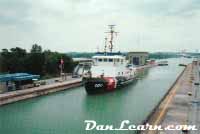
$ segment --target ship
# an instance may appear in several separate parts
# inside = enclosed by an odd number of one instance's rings
[[[131,83],[135,80],[137,75],[136,71],[136,67],[133,66],[135,65],[128,64],[128,62],[125,55],[119,51],[114,53],[113,48],[114,44],[113,43],[114,38],[118,32],[115,32],[114,27],[116,25],[109,25],[109,32],[105,32],[109,35],[105,38],[105,42],[104,49],[101,53],[99,50],[92,58],[93,59],[93,63],[91,66],[90,70],[83,76],[85,89],[88,94],[93,94],[103,92],[108,92],[113,91],[121,87]]]

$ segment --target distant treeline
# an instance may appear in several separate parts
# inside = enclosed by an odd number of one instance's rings
[[[48,50],[43,51],[41,46],[34,44],[31,49],[28,53],[25,49],[18,47],[9,49],[3,49],[0,53],[0,73],[11,73],[24,72],[41,75],[43,77],[50,77],[57,76],[60,74],[60,70],[59,66],[61,58],[64,60],[64,72],[69,73],[71,73],[77,63],[74,63],[71,57],[76,58],[90,58],[95,55],[95,53],[89,52],[76,52],[64,53],[52,52]],[[179,53],[167,52],[158,52],[154,53],[149,53],[149,59],[163,59],[179,57],[180,55]],[[200,54],[193,54],[190,53],[190,55],[196,56]],[[127,55],[127,51],[122,54]]]
[[[72,72],[72,71],[74,67],[74,63],[71,57],[61,53],[56,52],[52,52],[49,50],[42,51],[42,47],[36,44],[35,43],[32,47],[30,52],[28,52],[24,49],[18,47],[14,48],[9,49],[11,50],[6,49],[2,49],[0,53],[0,73],[13,73],[24,72],[34,74],[38,74],[42,76],[43,77],[47,77],[58,76],[60,73],[60,66],[59,68],[61,57],[64,61],[64,72],[68,73]]]
[[[70,52],[66,54],[74,58],[81,58],[79,57],[84,58],[90,58],[95,55],[95,53],[89,52]]]
[[[179,54],[174,52],[175,53],[171,52],[158,52],[154,53],[149,53],[149,59],[161,59],[174,58],[180,57]]]
[[[158,52],[154,53],[149,53],[149,58],[152,59],[163,59],[172,58],[179,57],[178,54],[179,53],[165,52]],[[94,56],[95,53],[81,52],[71,52],[66,54],[74,58],[79,58],[81,57],[84,58],[82,57],[87,58],[92,58],[90,57]],[[125,55],[128,53],[126,52],[122,53]]]

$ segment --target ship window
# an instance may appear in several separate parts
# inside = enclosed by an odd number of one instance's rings
[[[113,59],[109,59],[109,62],[113,62]]]
[[[117,59],[117,62],[121,61],[119,60],[121,59]]]
[[[104,62],[107,62],[107,59],[105,57]]]
[[[102,62],[102,59],[98,59],[99,62]]]

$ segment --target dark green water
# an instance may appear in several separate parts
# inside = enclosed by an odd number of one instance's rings
[[[183,69],[184,68],[178,66],[179,63],[188,62],[188,60],[184,59],[169,59],[169,66],[156,67],[146,71],[141,74],[141,78],[134,83],[120,90],[115,91],[115,92],[98,95],[90,96],[87,95],[83,87],[76,88],[61,92],[24,101],[18,102],[0,107],[0,134],[86,134],[84,133],[92,134],[109,133],[120,134],[133,133],[133,131],[108,131],[110,132],[102,131],[85,131],[85,125],[84,120],[95,120],[101,124],[112,124],[117,127],[119,126],[122,120],[130,120],[132,124],[139,124],[143,120],[144,120],[149,113],[167,91],[172,84]]]

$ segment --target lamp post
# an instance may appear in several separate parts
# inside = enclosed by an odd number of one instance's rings
[[[64,61],[61,57],[60,64],[60,75],[63,80],[63,76],[62,78],[63,74],[64,65]]]

